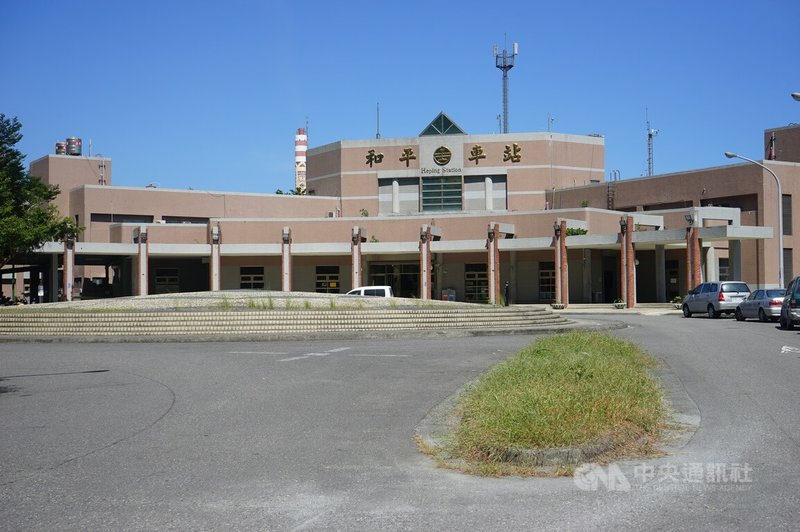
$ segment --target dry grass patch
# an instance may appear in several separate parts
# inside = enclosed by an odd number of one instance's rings
[[[521,450],[557,449],[596,446],[605,448],[594,461],[612,459],[619,456],[652,452],[651,442],[657,438],[666,415],[661,388],[647,371],[656,361],[634,344],[601,333],[591,332],[576,332],[542,338],[507,361],[495,367],[464,394],[456,407],[460,422],[449,445],[448,454],[471,464],[468,468],[482,474],[525,474],[525,470],[507,464],[509,455]],[[555,468],[563,474],[572,470],[570,465]]]

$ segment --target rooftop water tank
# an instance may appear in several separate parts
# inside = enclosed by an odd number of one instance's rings
[[[67,152],[67,144],[65,141],[55,142],[55,153],[59,155],[65,155]]]
[[[81,139],[75,137],[69,137],[66,139],[67,147],[67,154],[74,156],[80,156],[82,151],[81,144],[82,146]]]

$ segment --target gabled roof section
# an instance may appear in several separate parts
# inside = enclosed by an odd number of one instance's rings
[[[419,136],[451,135],[465,135],[466,133],[448,116],[444,112],[440,112],[438,116],[421,132]]]

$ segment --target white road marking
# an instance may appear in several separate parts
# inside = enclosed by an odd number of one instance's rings
[[[783,346],[781,350],[781,354],[785,354],[790,353],[795,354],[800,353],[800,348],[799,348],[792,346],[785,346],[787,345]]]
[[[278,360],[281,362],[293,361],[297,360],[306,359],[312,357],[324,357],[328,356],[332,354],[342,352],[351,349],[350,347],[342,347],[340,348],[336,348],[320,353],[315,352],[282,359]]]
[[[347,356],[356,357],[408,357],[412,355],[409,355],[387,354],[350,354]]]
[[[232,351],[227,353],[232,354],[247,354],[270,355],[285,355],[289,353],[284,352],[269,352],[247,351]]]

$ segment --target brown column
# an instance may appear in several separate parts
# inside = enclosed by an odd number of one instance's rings
[[[620,231],[619,235],[620,245],[619,282],[619,298],[627,303],[627,282],[626,278],[627,266],[627,235],[629,228],[627,225],[627,220],[623,217],[620,218]]]
[[[63,276],[62,280],[63,284],[63,295],[62,299],[65,301],[73,301],[74,279],[74,240],[68,239],[64,241],[63,270]],[[32,293],[35,287],[31,287]]]
[[[362,244],[366,239],[364,233],[364,228],[355,225],[352,230],[351,241],[352,269],[352,288],[354,289],[362,286],[362,279],[363,275],[362,268],[362,262],[363,258],[362,253]]]
[[[498,239],[500,235],[499,224],[489,224],[487,232],[487,246],[488,258],[487,273],[489,285],[489,304],[498,304],[500,293],[500,256],[499,252]]]
[[[553,243],[555,272],[555,303],[563,303],[562,298],[562,286],[561,282],[562,276],[561,262],[562,258],[561,253],[561,246],[562,228],[559,222],[557,220],[554,224],[554,239]]]
[[[568,266],[566,239],[567,224],[566,220],[562,220],[560,226],[559,253],[560,251],[560,271],[561,293],[561,301],[564,305],[564,309],[568,307],[569,301],[569,289]]]
[[[282,229],[281,266],[282,284],[282,291],[287,292],[292,291],[292,263],[291,246],[292,242],[291,229],[287,226]]]
[[[691,226],[686,228],[686,258],[685,262],[686,280],[685,282],[686,286],[685,294],[686,294],[696,286],[692,264],[692,235],[693,229]]]
[[[627,217],[626,247],[626,284],[627,288],[626,307],[632,308],[636,305],[635,272],[635,253],[633,243],[633,238],[635,227],[633,221],[633,217],[629,216]]]
[[[425,300],[431,299],[431,258],[430,243],[432,236],[430,226],[425,225],[421,227],[419,248],[420,254],[420,299]]]
[[[701,248],[699,236],[699,227],[694,227],[692,233],[691,241],[692,249],[692,269],[694,280],[694,286],[702,282],[701,261]]]
[[[209,261],[210,291],[219,291],[221,288],[221,273],[220,250],[220,237],[221,237],[219,225],[210,226],[209,239],[211,247],[211,255]]]

